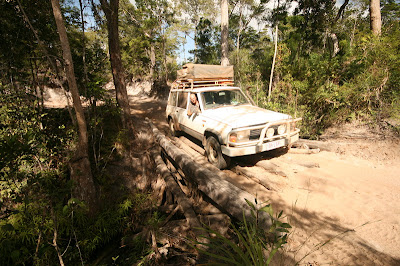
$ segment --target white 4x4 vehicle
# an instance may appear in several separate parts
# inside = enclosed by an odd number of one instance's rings
[[[263,109],[253,105],[240,88],[232,86],[234,80],[227,78],[210,78],[209,72],[207,78],[187,78],[188,74],[174,82],[171,89],[166,110],[166,115],[172,135],[177,135],[179,131],[183,131],[202,142],[208,159],[212,164],[221,169],[227,167],[232,157],[254,154],[282,147],[289,146],[299,138],[299,131],[295,123],[302,118],[294,119],[288,115]],[[190,72],[190,68],[203,67],[218,69],[225,67],[188,64],[186,70]],[[198,103],[197,112],[192,113],[193,107],[190,98],[192,94],[196,95]],[[183,75],[178,70],[178,77]]]

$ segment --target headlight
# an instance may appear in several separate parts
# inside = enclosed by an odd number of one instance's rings
[[[268,128],[266,133],[266,137],[269,138],[273,137],[274,135],[274,133],[275,129],[273,128]]]
[[[237,143],[248,141],[249,141],[250,131],[251,130],[246,130],[244,131],[238,131],[234,133],[230,134],[229,139],[230,142]]]
[[[236,143],[237,141],[237,134],[236,133],[232,133],[229,137],[229,142]]]
[[[278,127],[278,135],[281,135],[285,133],[286,131],[286,124],[284,124],[279,126]]]

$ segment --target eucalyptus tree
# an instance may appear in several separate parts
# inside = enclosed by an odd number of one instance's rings
[[[228,0],[221,0],[221,65],[223,66],[227,66],[230,64],[229,61],[229,44],[228,40],[229,32],[229,9]]]
[[[135,78],[144,78],[150,80],[152,84],[157,80],[165,84],[171,72],[168,65],[169,59],[174,57],[173,51],[177,49],[178,45],[178,32],[180,29],[178,21],[176,19],[177,6],[175,6],[169,1],[161,0],[145,1],[139,0],[132,3],[126,1],[122,2],[121,19],[121,36],[123,43],[123,56],[127,65],[129,65],[129,70]]]
[[[381,30],[382,24],[381,17],[380,0],[370,0],[370,25],[372,33],[376,36],[378,36],[381,34]]]
[[[334,10],[335,1],[327,0],[313,0],[309,1],[303,0],[298,1],[298,6],[295,8],[294,15],[299,16],[299,18],[294,26],[297,28],[297,32],[302,36],[302,40],[299,44],[299,50],[303,50],[304,52],[309,53],[314,49],[319,49],[323,47],[326,40],[326,31],[330,28],[332,21],[335,17]]]
[[[219,64],[221,56],[220,51],[221,53],[219,36],[218,35],[219,31],[216,25],[215,26],[211,20],[205,18],[201,18],[196,28],[196,41],[198,49],[189,52],[193,53],[196,59],[196,63],[205,64]]]
[[[269,0],[262,0],[258,1],[252,0],[239,0],[235,2],[230,15],[230,24],[231,32],[233,27],[236,32],[235,41],[236,39],[236,51],[238,52],[240,48],[241,44],[241,40],[242,34],[249,30],[251,30],[253,27],[249,25],[253,22],[258,24],[262,23],[266,16],[267,9],[267,5],[269,2]]]
[[[119,106],[122,110],[122,118],[124,126],[132,139],[134,138],[134,130],[133,125],[131,120],[130,111],[129,101],[127,93],[124,68],[122,63],[121,54],[119,31],[119,0],[100,0],[100,4],[101,8],[105,15],[108,35],[108,47],[110,59],[112,74],[115,88],[116,92],[116,99]],[[93,0],[92,0],[93,10],[96,11],[97,9]]]
[[[59,2],[58,0],[51,0],[54,16],[58,31],[63,54],[65,70],[70,91],[72,95],[74,108],[77,120],[78,128],[78,143],[76,151],[76,154],[71,163],[71,177],[76,182],[74,187],[75,195],[78,198],[85,201],[88,205],[90,212],[95,213],[97,206],[97,197],[92,175],[88,152],[88,140],[87,125],[76,81],[73,62],[68,38]]]
[[[178,9],[180,12],[181,17],[185,24],[189,24],[189,29],[184,30],[186,36],[193,39],[194,43],[194,62],[197,62],[197,56],[196,58],[197,50],[197,33],[196,28],[202,18],[205,19],[213,19],[216,15],[216,10],[215,1],[211,0],[183,0],[178,2]],[[193,37],[190,36],[190,31],[194,32],[193,33]]]

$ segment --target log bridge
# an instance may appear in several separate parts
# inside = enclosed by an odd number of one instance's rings
[[[203,199],[213,205],[222,213],[226,214],[232,218],[242,221],[244,216],[248,220],[253,219],[251,213],[251,209],[245,200],[247,200],[254,204],[257,200],[253,195],[227,181],[223,178],[224,173],[213,166],[204,160],[200,161],[196,156],[190,156],[175,145],[147,119],[146,119],[152,130],[155,139],[161,148],[161,154],[164,156],[160,156],[160,150],[153,150],[152,156],[157,166],[157,170],[166,182],[166,190],[170,191],[173,195],[184,214],[189,225],[193,229],[202,227],[190,203],[184,190],[190,189],[189,195],[195,191],[199,192]],[[263,223],[268,227],[271,223],[270,218],[266,213],[261,212],[259,218],[259,222]],[[174,173],[179,173],[178,175],[183,178],[183,182]],[[186,185],[186,189],[182,187],[182,182]]]

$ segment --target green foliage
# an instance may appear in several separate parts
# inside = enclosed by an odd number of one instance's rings
[[[177,23],[175,16],[176,11],[174,6],[170,2],[163,0],[144,1],[140,0],[133,4],[128,1],[121,1],[121,13],[120,17],[121,25],[121,54],[124,64],[125,69],[128,71],[130,79],[140,79],[149,78],[157,80],[170,77],[174,69],[175,53],[179,46],[178,27],[174,27]],[[152,77],[149,76],[153,73]]]
[[[59,202],[64,200],[71,187],[66,177],[65,168],[63,167],[65,151],[69,144],[72,137],[62,123],[50,123],[51,115],[47,113],[38,113],[36,106],[37,102],[32,100],[22,91],[0,86],[1,104],[0,113],[0,152],[2,159],[0,166],[0,188],[1,198],[0,202],[2,213],[0,221],[0,255],[4,264],[22,264],[28,261],[34,262],[41,251],[46,249],[36,249],[37,238],[49,233],[53,225],[49,209],[53,202]],[[45,261],[52,257],[51,253],[45,253]],[[56,135],[61,132],[65,134]]]
[[[58,260],[56,250],[53,244],[55,232],[57,232],[56,242],[66,264],[77,264],[81,261],[89,261],[95,252],[109,243],[124,232],[134,231],[134,224],[149,201],[148,195],[139,192],[129,197],[124,193],[115,193],[115,177],[106,176],[104,170],[109,161],[116,158],[112,148],[118,137],[121,123],[118,109],[111,103],[96,108],[92,115],[92,129],[98,132],[92,135],[91,144],[97,155],[97,165],[93,165],[97,183],[101,185],[102,196],[107,199],[96,217],[89,218],[85,203],[71,197],[72,185],[67,167],[67,160],[74,145],[75,133],[67,110],[57,109],[48,109],[44,112],[39,112],[36,100],[19,89],[15,90],[6,86],[0,86],[0,155],[2,159],[0,163],[0,205],[1,209],[0,224],[0,256],[4,265],[27,264],[50,265]]]
[[[106,51],[102,47],[102,40],[94,31],[85,32],[85,39],[83,43],[82,38],[82,33],[78,30],[70,30],[69,37],[74,64],[75,74],[80,92],[80,94],[93,101],[103,100],[105,93],[104,87],[111,77],[109,69],[110,69],[109,62]],[[83,44],[85,44],[85,65],[83,61]],[[87,77],[85,75],[85,69],[86,73]]]
[[[196,28],[196,32],[195,41],[197,45],[197,50],[190,51],[195,55],[196,61],[195,63],[206,64],[219,64],[220,58],[220,44],[218,40],[217,32],[216,28],[210,20],[205,18],[201,18]]]
[[[315,11],[312,4],[302,1],[297,8],[298,15],[290,16],[280,11],[280,15],[274,17],[279,19],[279,40],[270,103],[266,99],[273,54],[273,44],[269,41],[257,44],[252,57],[250,51],[242,49],[233,53],[236,80],[241,87],[247,90],[259,106],[290,114],[297,117],[303,117],[301,128],[302,137],[317,138],[328,127],[356,119],[361,119],[369,123],[380,124],[382,120],[395,118],[399,97],[399,88],[396,84],[400,83],[399,62],[399,22],[390,17],[397,12],[397,5],[386,3],[387,13],[383,13],[390,22],[384,27],[382,36],[378,38],[372,36],[369,31],[368,21],[363,18],[360,11],[350,6],[338,22],[335,17],[337,10],[329,3],[322,3],[323,8]],[[333,46],[332,31],[338,39],[339,52],[333,55]],[[259,33],[262,39],[263,34]]]
[[[17,1],[0,1],[0,24],[2,25],[0,29],[0,37],[2,41],[0,44],[0,79],[5,84],[11,83],[17,81],[24,82],[32,73],[24,71],[32,64],[36,57],[41,57],[42,55],[38,48],[37,43],[32,31],[28,28],[22,16],[21,8],[18,6]],[[35,28],[39,37],[52,56],[57,50],[54,40],[57,36],[56,27],[52,22],[54,20],[50,2],[42,1],[33,4],[29,1],[20,0],[21,4],[30,18],[32,26]]]
[[[246,199],[246,201],[250,208],[252,219],[248,221],[243,214],[243,223],[239,228],[231,223],[232,232],[237,240],[231,239],[208,227],[206,231],[216,237],[206,237],[207,241],[200,242],[196,242],[197,245],[201,245],[205,248],[196,248],[201,252],[208,256],[211,260],[209,264],[226,265],[269,265],[274,255],[287,243],[288,231],[291,227],[289,224],[281,221],[283,212],[282,211],[278,214],[274,216],[272,206],[268,204],[260,208],[256,205]],[[270,225],[268,229],[264,224],[261,224],[260,214],[267,214],[270,219]]]

